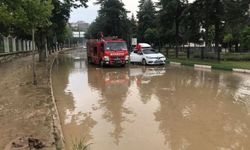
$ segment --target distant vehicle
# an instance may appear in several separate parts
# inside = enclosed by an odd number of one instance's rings
[[[164,65],[166,62],[166,58],[163,54],[155,52],[155,50],[151,48],[146,48],[148,49],[143,49],[139,50],[135,49],[132,53],[131,51],[130,58],[130,62],[133,63],[140,63],[144,65]]]
[[[140,45],[142,49],[152,48],[151,45],[150,45],[146,43],[140,43],[137,45]]]
[[[147,49],[152,48],[151,45],[150,45],[146,43],[139,43],[134,47],[133,51],[136,50],[143,49]]]
[[[100,40],[94,39],[88,40],[87,45],[87,54],[88,62],[102,66],[102,67],[106,65],[124,66],[129,63],[129,55],[127,46],[126,41],[117,38],[113,38],[109,37],[111,38],[106,38],[98,39]]]

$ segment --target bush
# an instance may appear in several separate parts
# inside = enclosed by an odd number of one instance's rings
[[[250,26],[248,27],[247,27],[242,30],[240,39],[241,45],[243,49],[250,50]]]

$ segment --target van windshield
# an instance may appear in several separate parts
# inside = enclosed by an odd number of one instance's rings
[[[106,42],[105,49],[105,50],[112,51],[127,50],[127,47],[126,42],[108,42],[107,44]]]

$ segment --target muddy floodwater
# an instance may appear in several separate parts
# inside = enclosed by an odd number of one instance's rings
[[[131,65],[125,68],[100,68],[97,66],[87,64],[84,52],[80,50],[61,54],[56,61],[53,70],[53,81],[54,91],[58,107],[67,149],[70,150],[76,141],[84,140],[87,143],[91,143],[90,150],[190,150],[250,150],[250,75],[219,71],[198,70],[188,67],[168,66],[149,66],[145,67],[138,65]]]

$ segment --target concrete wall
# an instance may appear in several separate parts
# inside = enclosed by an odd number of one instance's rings
[[[0,35],[0,54],[6,54],[19,52],[28,51],[32,51],[32,41],[28,40],[19,39],[15,37],[5,37]]]

